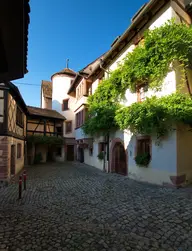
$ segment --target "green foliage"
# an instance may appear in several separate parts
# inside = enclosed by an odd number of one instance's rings
[[[147,82],[149,85],[149,87],[156,90],[160,88],[163,80],[167,74],[171,69],[171,65],[176,61],[180,63],[184,68],[188,67],[190,63],[190,59],[192,55],[192,28],[184,24],[177,24],[173,20],[168,22],[162,26],[153,30],[146,32],[144,38],[144,43],[143,43],[135,48],[132,53],[129,53],[125,59],[122,68],[122,84],[124,88],[128,88],[132,91],[135,92],[136,87],[138,84]]]
[[[43,144],[54,145],[58,145],[63,144],[63,138],[54,136],[49,136],[33,135],[29,135],[31,136],[27,136],[27,142],[37,144]]]
[[[88,102],[89,114],[83,127],[84,133],[93,135],[101,133],[106,134],[112,129],[120,128],[125,129],[129,128],[133,133],[151,134],[155,134],[158,138],[167,133],[174,123],[180,122],[187,123],[191,123],[191,118],[190,114],[191,108],[191,103],[190,98],[178,94],[159,99],[152,97],[141,104],[137,103],[125,108],[120,108],[119,102],[124,98],[125,92],[128,88],[134,93],[138,85],[142,83],[148,83],[150,89],[160,90],[163,81],[169,71],[175,67],[175,63],[180,64],[184,74],[191,61],[192,55],[192,28],[184,24],[177,24],[172,20],[160,27],[145,33],[143,42],[127,55],[118,69],[112,72],[109,78],[103,81],[99,86],[94,94],[88,98]],[[116,113],[116,118],[114,118]]]
[[[159,138],[167,134],[171,130],[172,130],[174,125],[178,123],[192,124],[192,99],[188,96],[183,94],[175,93],[174,94],[158,98],[154,96],[145,100],[141,103],[134,103],[130,106],[118,110],[116,114],[116,119],[117,123],[121,129],[128,129],[132,132],[136,134],[140,134],[153,135],[157,136]]]
[[[35,155],[34,160],[34,164],[38,164],[41,163],[42,159],[42,155],[43,154],[39,153]]]
[[[82,128],[83,128],[85,134],[95,135],[93,134],[101,135],[99,134],[106,135],[112,129],[117,129],[117,125],[115,121],[115,116],[116,112],[119,107],[118,105],[114,104],[101,104],[100,102],[100,104],[92,106],[90,106],[88,115]]]
[[[95,104],[97,106],[98,103],[107,104],[110,102],[110,103],[114,103],[119,101],[123,92],[123,90],[121,84],[121,71],[119,67],[118,69],[112,72],[109,79],[106,79],[101,82],[103,83],[100,83],[94,94],[95,95],[89,96],[88,101],[89,104],[92,108]]]
[[[100,134],[104,135],[108,133],[111,129],[117,129],[117,125],[115,119],[115,115],[118,108],[120,107],[118,103],[119,95],[121,86],[119,80],[120,73],[118,69],[111,74],[111,81],[107,80],[102,81],[102,82],[98,87],[95,92],[94,95],[90,96],[88,100],[88,107],[89,111],[84,124],[82,128],[85,134],[93,135],[96,134],[100,135]]]
[[[97,156],[99,160],[103,160],[105,155],[105,153],[104,152],[100,152]]]
[[[150,154],[148,153],[144,153],[146,154],[139,154],[135,157],[135,161],[137,165],[143,167],[147,167],[149,165],[151,158]]]

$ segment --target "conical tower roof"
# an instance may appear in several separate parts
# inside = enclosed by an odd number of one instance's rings
[[[58,75],[64,75],[72,77],[75,77],[76,76],[76,72],[69,68],[64,68],[64,69],[58,72],[53,74],[51,77],[52,80],[53,76]]]

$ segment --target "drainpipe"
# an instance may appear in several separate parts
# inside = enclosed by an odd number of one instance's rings
[[[107,172],[109,172],[109,131],[107,134]]]
[[[105,157],[106,153],[105,155],[105,148],[104,150],[103,154],[104,153],[103,166],[103,172],[106,172],[105,165]]]

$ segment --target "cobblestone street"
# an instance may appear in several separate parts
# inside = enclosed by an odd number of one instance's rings
[[[192,245],[192,191],[185,189],[178,190],[150,185],[130,180],[125,177],[114,174],[106,174],[94,168],[79,164],[65,164],[46,165],[30,167],[27,170],[28,177],[27,190],[23,195],[22,200],[18,201],[18,184],[12,184],[5,188],[0,189],[0,251],[26,251],[39,250],[52,251],[63,250],[70,251],[74,250],[91,251],[97,250],[102,251],[106,250],[115,251],[138,250],[146,251],[151,250],[163,250],[167,251],[175,250],[188,251]]]

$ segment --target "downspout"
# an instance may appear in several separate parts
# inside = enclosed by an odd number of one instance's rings
[[[109,131],[107,134],[107,172],[109,172]]]
[[[107,147],[104,147],[104,153],[103,151],[104,156],[103,163],[103,172],[106,172],[105,165],[105,159],[106,153],[105,148]]]

